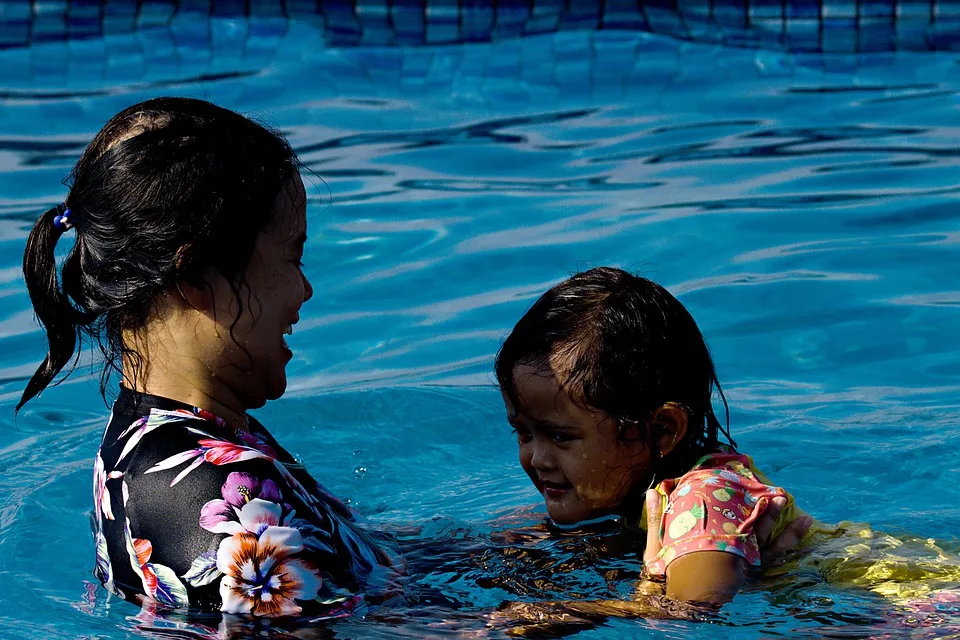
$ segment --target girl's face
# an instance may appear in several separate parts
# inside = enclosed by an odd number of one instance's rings
[[[550,519],[560,524],[572,524],[616,511],[634,483],[645,477],[650,461],[649,448],[640,442],[624,442],[619,439],[616,420],[604,412],[577,404],[563,388],[554,371],[519,365],[514,370],[514,384],[521,406],[515,407],[507,396],[503,395],[509,422],[516,429],[520,464],[544,498]]]
[[[313,289],[301,270],[304,245],[306,239],[305,190],[298,174],[294,179],[278,199],[274,221],[259,235],[246,276],[246,287],[240,290],[239,300],[221,278],[214,288],[220,350],[216,375],[247,408],[262,406],[267,400],[276,399],[284,393],[287,383],[285,369],[293,355],[284,337],[299,320],[299,308],[313,296]],[[240,306],[242,302],[242,312],[235,326],[231,328]]]

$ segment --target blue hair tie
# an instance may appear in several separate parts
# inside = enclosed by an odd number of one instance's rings
[[[72,215],[71,209],[65,208],[62,214],[54,216],[53,223],[56,228],[65,231],[73,228]]]

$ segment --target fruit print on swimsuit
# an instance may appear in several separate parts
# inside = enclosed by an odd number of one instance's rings
[[[659,530],[663,546],[657,558],[646,567],[651,574],[662,575],[672,560],[686,554],[701,551],[719,551],[734,554],[745,559],[750,566],[759,566],[760,556],[755,535],[752,530],[754,521],[767,508],[770,498],[785,493],[780,489],[762,484],[740,459],[747,460],[743,456],[724,454],[704,457],[695,468],[677,480],[665,480],[659,488],[665,497],[666,507],[662,513]]]

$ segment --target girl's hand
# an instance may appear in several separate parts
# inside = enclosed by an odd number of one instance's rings
[[[659,534],[661,515],[661,497],[657,490],[646,490],[645,499],[645,507],[647,511],[647,539],[643,557],[644,566],[646,567],[656,560],[662,548]]]
[[[636,599],[627,601],[617,600],[547,602],[516,602],[506,603],[488,616],[488,627],[492,630],[501,630],[509,637],[560,638],[598,626],[610,618],[644,618],[650,623],[659,620],[682,620],[704,622],[712,619],[713,609],[675,601],[659,596],[641,596]]]
[[[564,603],[556,602],[512,602],[502,606],[488,616],[488,629],[501,629],[507,636],[518,637],[559,638],[596,626],[597,621],[585,618],[565,610]]]
[[[785,497],[775,497],[765,512],[757,519],[754,529],[761,552],[762,563],[765,568],[776,564],[786,558],[798,545],[815,520],[809,516],[800,517],[790,523],[776,539],[771,540],[770,536],[778,518],[787,501]]]

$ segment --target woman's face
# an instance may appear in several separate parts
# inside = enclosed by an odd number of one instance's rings
[[[268,400],[279,398],[285,391],[287,382],[285,368],[293,356],[284,336],[292,333],[294,325],[299,321],[299,308],[313,296],[313,290],[302,270],[302,260],[306,234],[306,195],[300,175],[296,175],[278,199],[274,219],[259,236],[238,298],[223,278],[217,278],[214,284],[215,320],[219,345],[214,373],[248,409],[261,406]]]
[[[646,475],[650,462],[649,448],[636,441],[625,442],[620,438],[616,421],[605,412],[574,402],[554,371],[520,365],[514,369],[514,386],[521,405],[516,407],[507,395],[503,396],[509,422],[516,429],[520,464],[543,497],[549,516],[558,524],[572,524],[617,511],[633,484]]]

